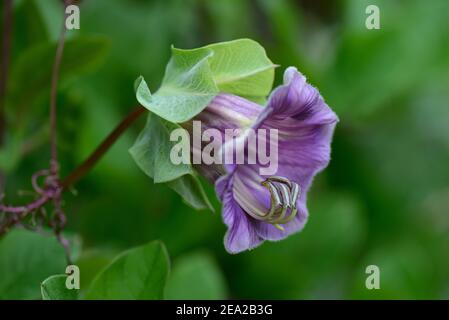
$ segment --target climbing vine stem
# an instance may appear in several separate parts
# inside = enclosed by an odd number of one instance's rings
[[[3,204],[3,195],[0,189],[0,235],[5,233],[15,226],[20,225],[26,228],[41,231],[42,226],[46,224],[53,230],[58,240],[65,249],[68,263],[71,264],[71,258],[68,241],[61,235],[66,223],[66,217],[63,207],[62,194],[86,174],[102,157],[129,126],[137,120],[147,110],[142,107],[138,107],[131,111],[122,121],[105,139],[91,155],[64,179],[60,180],[60,164],[58,159],[57,142],[57,91],[67,29],[64,18],[60,36],[58,40],[52,72],[50,92],[50,110],[49,114],[50,122],[50,164],[48,169],[41,170],[32,175],[31,182],[35,199],[29,203],[17,206]],[[4,39],[2,49],[2,74],[0,86],[1,102],[0,117],[0,138],[2,137],[4,128],[3,123],[3,100],[6,88],[6,77],[9,61],[9,51],[10,41],[12,0],[4,0],[6,15],[4,29]],[[64,0],[64,17],[65,15],[65,7],[71,4],[71,0]],[[51,204],[52,209],[50,213],[46,211],[46,206]]]

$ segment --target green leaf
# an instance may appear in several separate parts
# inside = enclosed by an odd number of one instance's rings
[[[138,78],[135,84],[137,100],[145,107],[162,118],[175,123],[184,122],[190,119],[203,110],[219,91],[239,95],[258,102],[264,99],[270,92],[274,77],[274,65],[267,57],[264,49],[255,41],[248,39],[237,40],[209,45],[198,49],[186,50],[172,48],[172,57],[167,66],[164,78],[160,88],[153,96],[142,76]]]
[[[42,235],[34,232],[23,230],[13,230],[0,241],[0,283],[0,299],[37,299],[40,295],[40,285],[41,281],[51,275],[60,273],[65,270],[66,262],[64,250],[54,237]]]
[[[270,92],[272,88],[274,77],[274,68],[276,67],[267,56],[263,47],[255,41],[248,39],[240,39],[232,41],[213,44],[203,47],[211,50],[215,53],[209,60],[211,70],[216,84],[221,92],[226,92],[245,97],[249,99],[257,101],[266,97]]]
[[[170,140],[170,131],[179,127],[178,125],[166,122],[154,115],[150,114],[148,118],[146,126],[137,139],[130,152],[134,159],[143,171],[148,175],[153,178],[155,183],[167,182],[184,175],[192,173],[191,165],[181,163],[177,166],[170,161],[170,152],[175,143]]]
[[[187,203],[197,209],[203,209],[208,208],[213,210],[211,205],[207,197],[190,164],[184,164],[174,165],[170,159],[170,152],[175,143],[170,140],[170,132],[175,129],[180,127],[176,124],[170,123],[161,119],[155,115],[150,114],[148,118],[146,126],[137,139],[135,143],[129,151],[136,163],[149,177],[153,178],[155,183],[169,182],[167,185],[173,189],[182,196]]]
[[[202,299],[227,299],[227,291],[224,278],[221,272],[212,258],[208,254],[202,253],[197,253],[178,259],[175,263],[170,276],[167,282],[166,293],[166,299],[183,300],[187,299],[191,300]]]
[[[167,66],[166,72],[160,88],[155,95],[152,95],[145,81],[141,77],[136,90],[137,100],[146,108],[163,118],[171,122],[183,122],[188,120],[200,112],[214,97],[218,93],[218,89],[213,80],[212,75],[207,60],[213,53],[211,50],[203,50],[195,52],[191,52],[172,48],[172,57]]]
[[[67,275],[53,275],[48,278],[42,282],[41,287],[42,300],[78,300],[78,290],[74,289],[67,289],[66,284]]]
[[[132,299],[144,300],[151,299],[162,299],[165,285],[169,270],[169,259],[164,245],[161,242],[155,241],[145,245],[129,250],[120,255],[95,278],[86,296],[87,299],[96,299],[100,300],[117,299],[121,299],[125,300]]]
[[[138,166],[148,175],[153,178],[155,183],[168,182],[170,187],[183,196],[184,200],[195,208],[212,208],[191,166],[186,164],[174,165],[170,160],[170,150],[175,144],[169,140],[171,130],[179,127],[173,123],[185,122],[203,110],[216,94],[221,91],[236,94],[258,102],[263,101],[270,91],[273,83],[275,65],[269,60],[263,48],[255,41],[248,39],[241,39],[233,41],[225,42],[209,45],[198,49],[186,50],[172,48],[172,57],[167,66],[165,75],[160,88],[156,93],[152,95],[143,77],[139,77],[134,84],[137,99],[142,105],[163,119],[151,115],[146,126],[130,151]]]
[[[210,209],[213,213],[214,209],[208,198],[200,181],[195,173],[191,173],[180,177],[167,183],[168,186],[181,195],[185,203],[198,210],[205,209]]]

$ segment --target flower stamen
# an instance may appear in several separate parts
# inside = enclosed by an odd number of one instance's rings
[[[260,219],[275,226],[278,230],[284,231],[284,227],[280,224],[285,224],[291,221],[297,214],[296,202],[300,194],[300,188],[298,184],[284,177],[276,176],[271,176],[261,183],[265,187],[269,190],[271,197],[271,205],[270,209],[266,215],[260,217]]]

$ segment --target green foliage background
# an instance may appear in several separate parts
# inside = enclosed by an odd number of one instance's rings
[[[68,230],[80,236],[83,248],[77,262],[81,270],[82,287],[86,288],[100,269],[121,251],[158,239],[165,244],[172,263],[166,290],[166,298],[269,298],[273,299],[348,298],[367,299],[406,298],[449,298],[449,27],[449,2],[444,0],[426,1],[357,0],[319,1],[256,0],[252,1],[154,0],[84,0],[81,5],[81,30],[70,32],[63,63],[59,94],[59,145],[63,173],[67,173],[86,157],[136,103],[133,84],[138,75],[144,76],[152,92],[159,87],[172,44],[179,48],[192,48],[238,38],[252,38],[264,46],[270,59],[281,66],[276,72],[276,84],[280,83],[283,68],[293,65],[306,74],[340,118],[335,135],[330,166],[318,176],[309,195],[310,220],[303,232],[278,243],[266,243],[253,251],[231,256],[223,248],[224,227],[220,215],[220,206],[210,185],[206,190],[217,212],[190,210],[169,187],[154,184],[134,163],[128,151],[145,123],[144,118],[124,135],[92,172],[77,185],[77,195],[66,194],[66,210],[69,214]],[[47,120],[51,66],[62,17],[60,1],[18,0],[16,4],[11,72],[7,98],[8,124],[7,140],[0,152],[0,167],[7,173],[6,198],[9,202],[25,201],[14,192],[29,187],[31,173],[48,166]],[[18,243],[9,237],[0,242],[0,298],[39,298],[39,283],[52,274],[65,273],[60,255],[56,255],[51,266],[42,269],[40,257],[34,257],[26,268],[18,268],[24,263],[6,258],[10,251],[4,242]],[[365,9],[368,4],[378,4],[381,12],[381,30],[365,29]],[[381,290],[365,289],[365,267],[372,263],[381,269]],[[5,270],[22,270],[15,283]],[[24,282],[36,289],[9,289]]]

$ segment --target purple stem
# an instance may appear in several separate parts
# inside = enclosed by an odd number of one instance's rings
[[[33,211],[39,209],[50,199],[44,195],[36,200],[24,206],[9,206],[1,205],[0,203],[0,212],[3,212],[17,214]]]

